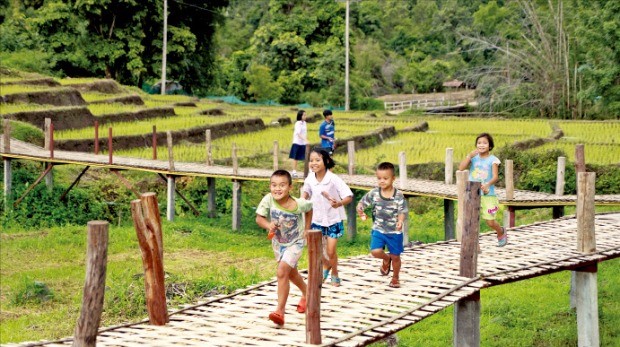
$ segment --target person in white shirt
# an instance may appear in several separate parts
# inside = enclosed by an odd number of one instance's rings
[[[294,126],[293,140],[292,145],[290,152],[289,157],[293,162],[293,169],[291,173],[292,177],[295,178],[297,177],[297,161],[305,161],[305,154],[306,146],[309,142],[308,143],[307,135],[306,114],[304,110],[299,110],[297,114],[297,119]]]
[[[345,215],[344,206],[352,202],[353,198],[353,193],[343,180],[329,170],[336,165],[327,151],[321,148],[315,148],[310,152],[309,163],[310,172],[304,182],[302,198],[312,201],[313,209],[311,229],[322,231],[324,250],[323,281],[327,279],[331,270],[331,282],[333,286],[340,286],[341,280],[338,275],[337,240],[344,235],[344,227],[343,220]]]

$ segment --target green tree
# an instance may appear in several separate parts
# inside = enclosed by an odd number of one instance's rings
[[[249,83],[248,92],[257,102],[265,102],[278,100],[283,93],[283,89],[276,80],[275,82],[271,75],[271,69],[265,65],[252,64],[244,74],[244,76]]]

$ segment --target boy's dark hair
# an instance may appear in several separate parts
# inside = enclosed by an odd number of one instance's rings
[[[305,112],[304,110],[298,110],[296,119],[297,121],[301,121],[303,116]]]
[[[271,176],[272,177],[276,176],[285,177],[287,178],[289,185],[292,185],[292,178],[291,174],[288,171],[280,169],[275,171],[274,171]]]
[[[389,162],[381,162],[377,167],[377,171],[382,170],[380,171],[389,170],[391,171],[393,176],[395,175],[395,168],[393,164]]]
[[[492,136],[488,133],[482,133],[476,137],[475,144],[476,147],[478,139],[485,137],[488,140],[489,144],[489,151],[493,150],[494,146],[494,141]]]
[[[333,159],[325,149],[317,147],[316,147],[312,149],[311,153],[314,152],[318,154],[322,157],[325,167],[329,170],[335,166],[335,162]]]
[[[327,109],[323,111],[323,115],[326,119],[326,117],[333,114],[331,110]]]

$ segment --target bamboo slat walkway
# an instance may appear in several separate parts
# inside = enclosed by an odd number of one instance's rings
[[[50,151],[18,140],[11,139],[11,153],[5,153],[2,139],[0,139],[0,155],[9,158],[24,159],[63,164],[73,164],[105,168],[135,170],[183,176],[197,176],[244,180],[268,180],[273,170],[250,168],[239,168],[237,174],[233,173],[233,167],[215,166],[207,166],[206,164],[174,162],[174,170],[169,170],[169,161],[143,159],[114,156],[112,164],[110,164],[108,155],[97,155],[90,153],[63,151],[54,151],[54,158],[50,159]],[[559,195],[519,190],[515,190],[514,199],[505,200],[505,189],[497,188],[496,193],[501,203],[507,206],[527,207],[576,205],[576,195]],[[400,187],[406,195],[433,197],[452,200],[457,200],[457,188],[455,184],[450,185],[439,181],[408,179],[405,185]],[[370,189],[376,187],[376,178],[372,176],[338,174],[351,188]],[[595,195],[595,204],[601,204],[620,205],[620,195]]]
[[[453,240],[409,248],[402,255],[401,288],[388,288],[389,277],[379,275],[380,261],[368,255],[342,260],[339,266],[342,286],[337,288],[327,284],[323,285],[321,297],[321,333],[324,346],[362,346],[388,336],[425,318],[484,288],[564,270],[584,267],[620,256],[620,212],[595,216],[596,253],[583,254],[576,251],[577,239],[576,218],[568,217],[509,229],[510,244],[502,248],[497,247],[495,234],[484,234],[480,236],[481,253],[478,257],[478,276],[472,279],[459,277],[460,244]],[[301,293],[293,286],[287,307],[286,324],[280,329],[267,319],[267,314],[275,309],[277,284],[274,279],[236,292],[230,295],[215,297],[208,301],[170,312],[170,323],[164,326],[151,326],[145,321],[100,329],[97,341],[99,346],[251,346],[305,346],[305,326],[304,315],[294,312]],[[68,346],[73,341],[69,338],[57,341],[28,342],[6,346]]]

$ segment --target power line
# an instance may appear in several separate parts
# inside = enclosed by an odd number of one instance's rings
[[[180,5],[195,8],[203,11],[210,12],[214,14],[221,15],[219,12],[211,10],[207,8],[202,7],[191,4],[181,2],[177,0],[170,0]]]

